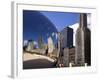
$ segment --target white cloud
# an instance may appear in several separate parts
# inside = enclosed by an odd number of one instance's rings
[[[91,14],[89,14],[91,13],[87,14],[87,26],[91,31]]]
[[[79,23],[75,23],[75,24],[68,26],[71,28],[72,28],[74,33],[73,34],[73,44],[75,47],[75,37],[76,31],[79,26]],[[91,14],[87,14],[87,26],[91,31]]]
[[[75,47],[75,39],[76,31],[79,26],[79,23],[75,23],[75,24],[68,26],[73,29],[73,44]]]

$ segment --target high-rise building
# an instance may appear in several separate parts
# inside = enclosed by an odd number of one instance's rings
[[[81,13],[80,16],[80,22],[79,27],[76,32],[76,47],[75,60],[76,65],[84,65],[86,63],[89,65],[91,65],[91,35],[90,31],[87,26],[87,14],[85,13]]]
[[[62,39],[61,45],[63,49],[64,48],[69,47],[67,48],[73,47],[73,29],[69,27],[66,27],[61,31]]]
[[[73,46],[73,29],[69,27],[65,27],[58,35],[58,47],[59,59],[58,64],[61,63],[59,64],[63,63],[65,67],[66,65],[66,68],[69,64],[69,48],[72,48]]]
[[[63,58],[63,63],[65,67],[68,67],[70,63],[76,64],[75,63],[75,47],[71,47],[73,48],[66,48],[64,49]]]

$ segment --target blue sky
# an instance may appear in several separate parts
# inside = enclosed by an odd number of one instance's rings
[[[23,39],[26,40],[32,39],[33,40],[38,41],[36,40],[40,37],[38,36],[42,36],[44,39],[44,41],[47,41],[47,38],[51,36],[53,32],[61,31],[62,29],[70,25],[72,25],[79,22],[79,14],[77,13],[61,12],[52,12],[48,11],[50,12],[44,11],[39,11],[27,10],[23,10]]]
[[[79,22],[79,14],[78,13],[64,12],[40,12],[47,17],[56,27],[58,30],[59,31],[63,29],[64,27],[75,24],[75,23]]]

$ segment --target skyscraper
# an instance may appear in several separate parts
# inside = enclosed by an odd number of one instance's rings
[[[73,63],[74,65],[75,61],[75,47],[71,47],[73,48],[64,48],[63,59],[63,63],[65,67],[68,67],[70,63]]]
[[[75,60],[76,65],[84,65],[86,63],[89,65],[91,65],[91,38],[90,33],[91,35],[90,31],[87,26],[87,14],[85,13],[81,13],[80,16],[80,23],[79,27],[76,32],[76,47]]]
[[[61,44],[62,48],[64,48],[69,47],[67,48],[73,47],[73,29],[69,27],[65,27],[61,32],[62,38],[62,46]]]

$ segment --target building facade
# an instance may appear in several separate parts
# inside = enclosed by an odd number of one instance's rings
[[[73,47],[73,29],[69,27],[65,27],[61,32],[62,38],[62,46],[61,44],[62,48],[64,48],[69,47],[67,48]]]
[[[80,16],[80,23],[79,27],[76,32],[76,47],[75,60],[75,64],[78,66],[82,66],[86,63],[89,65],[91,65],[91,37],[90,39],[91,35],[89,28],[88,30],[87,23],[87,14],[85,13],[81,13]]]
[[[63,58],[63,63],[65,67],[69,67],[70,63],[72,63],[74,67],[75,61],[75,47],[71,47],[73,48],[66,48],[64,49]]]

